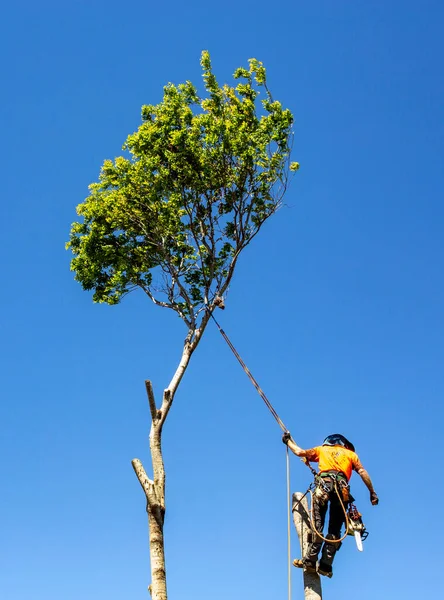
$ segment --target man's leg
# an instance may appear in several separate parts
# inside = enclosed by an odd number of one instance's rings
[[[335,492],[331,493],[330,512],[328,531],[326,538],[330,540],[339,540],[341,537],[341,528],[345,521],[345,517],[344,510]],[[325,542],[322,549],[322,553],[319,565],[319,572],[324,575],[332,577],[332,566],[336,552],[341,547],[341,542],[331,542]],[[347,506],[344,501],[344,507],[346,510]]]
[[[312,516],[316,530],[322,535],[328,503],[329,495],[326,491],[319,487],[318,486],[313,494]],[[312,533],[312,541],[308,547],[307,552],[303,560],[304,567],[315,570],[318,556],[322,546],[322,541],[313,530]]]

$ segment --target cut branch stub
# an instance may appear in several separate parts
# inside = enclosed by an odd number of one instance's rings
[[[292,508],[294,524],[299,538],[301,548],[302,558],[305,556],[309,543],[309,535],[311,531],[310,520],[307,497],[297,491],[293,496]],[[322,591],[320,578],[317,573],[310,573],[303,571],[304,589],[304,596],[305,600],[322,600]]]
[[[146,379],[145,384],[145,385],[149,403],[150,411],[153,422],[157,420],[158,416],[158,412],[156,407],[153,389],[151,381],[147,380]]]
[[[154,482],[149,479],[143,466],[140,460],[136,458],[131,461],[133,468],[147,499],[147,502],[153,506],[157,505],[157,501]]]

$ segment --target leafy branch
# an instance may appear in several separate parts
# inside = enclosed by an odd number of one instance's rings
[[[76,208],[83,220],[72,225],[68,247],[74,252],[71,267],[84,289],[93,291],[93,301],[117,304],[125,294],[139,287],[155,304],[175,311],[189,329],[190,340],[198,328],[197,320],[204,307],[227,290],[240,254],[258,233],[266,220],[279,209],[287,186],[289,172],[298,169],[298,163],[290,162],[293,115],[273,99],[267,85],[265,68],[257,59],[250,59],[248,68],[239,68],[234,72],[235,86],[219,85],[213,72],[208,52],[203,52],[201,59],[206,96],[201,98],[191,82],[165,86],[162,103],[142,107],[142,125],[124,142],[127,155],[104,161],[98,182],[91,184],[89,197]]]

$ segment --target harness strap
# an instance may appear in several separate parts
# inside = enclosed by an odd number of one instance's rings
[[[341,478],[345,479],[348,484],[348,480],[345,474],[341,471],[338,471],[332,470],[330,471],[323,471],[319,473],[318,472],[318,476],[323,477],[331,477],[332,479]]]

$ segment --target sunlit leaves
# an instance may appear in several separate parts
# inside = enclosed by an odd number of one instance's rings
[[[142,106],[142,123],[136,132],[128,136],[124,146],[127,156],[104,161],[98,181],[90,186],[90,194],[76,210],[83,221],[73,224],[68,245],[73,252],[72,269],[85,290],[93,290],[95,301],[115,304],[126,293],[139,286],[153,299],[174,310],[190,324],[205,301],[224,291],[230,280],[239,254],[257,233],[264,222],[278,208],[286,186],[288,172],[299,169],[299,163],[289,163],[292,113],[273,100],[267,88],[265,67],[255,59],[250,59],[248,68],[238,68],[235,72],[236,86],[219,85],[212,70],[209,53],[204,51],[201,58],[205,95],[201,97],[191,82],[165,85],[162,103]]]

